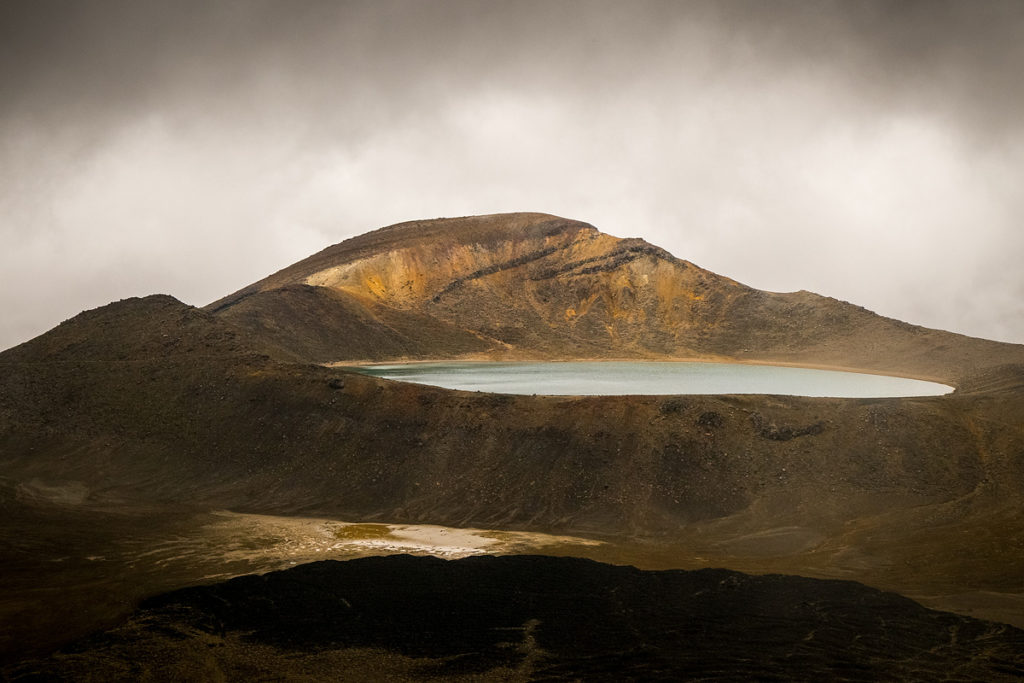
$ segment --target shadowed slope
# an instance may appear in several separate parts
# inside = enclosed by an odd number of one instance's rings
[[[404,357],[460,355],[487,352],[494,348],[493,341],[419,311],[393,308],[337,290],[301,284],[290,284],[274,290],[257,292],[242,299],[220,316],[250,335],[272,342],[275,346],[288,350],[287,357],[317,360],[336,359],[340,357],[379,360]]]
[[[40,336],[0,353],[0,363],[86,362],[161,359],[171,356],[230,356],[253,351],[259,344],[256,338],[241,334],[238,330],[203,311],[183,304],[172,297],[164,295],[152,295],[141,298],[132,298],[80,313]]]
[[[27,346],[0,355],[0,468],[13,481],[75,488],[85,502],[111,500],[221,507],[261,512],[324,514],[346,518],[646,537],[726,565],[855,577],[881,586],[949,593],[963,588],[1023,592],[1016,568],[1023,560],[1024,404],[1015,390],[912,399],[824,399],[748,396],[554,398],[463,393],[381,380],[316,366],[283,363],[227,340],[214,354],[205,343],[225,333],[223,321],[163,297],[123,302],[86,314]],[[95,346],[78,361],[65,353],[84,324],[94,325]],[[190,352],[154,354],[172,327],[182,331],[174,343]],[[116,349],[137,349],[138,357],[108,360]],[[651,562],[678,562],[682,557],[656,554]]]
[[[337,562],[320,562],[262,576],[242,577],[222,584],[179,591],[148,600],[128,624],[79,644],[68,653],[17,667],[12,680],[35,673],[68,677],[85,674],[106,680],[226,678],[236,680],[289,676],[335,681],[341,677],[407,680],[485,676],[491,680],[793,680],[939,680],[1007,680],[1024,675],[1024,631],[925,609],[909,600],[852,583],[777,576],[753,577],[723,570],[648,572],[578,560],[530,556],[470,558],[454,561],[396,556]]]
[[[999,422],[974,421],[976,400],[953,397],[851,400],[745,396],[559,398],[473,394],[391,382],[320,367],[285,363],[250,350],[263,342],[251,337],[244,345],[222,320],[165,297],[125,301],[84,314],[32,342],[1,355],[0,454],[10,475],[54,471],[94,489],[124,490],[126,495],[211,500],[265,510],[358,514],[463,525],[531,525],[611,532],[661,533],[684,523],[730,515],[777,497],[779,510],[799,499],[802,519],[824,525],[830,505],[814,492],[827,485],[849,497],[883,497],[898,506],[940,501],[972,491],[981,481],[980,469],[1006,465],[1001,454],[983,458],[981,452],[996,434],[1019,438],[1016,402],[989,400],[989,413],[1006,412]],[[53,459],[74,450],[74,459]],[[786,466],[782,480],[773,474]]]

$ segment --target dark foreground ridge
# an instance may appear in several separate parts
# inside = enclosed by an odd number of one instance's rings
[[[1024,630],[929,610],[905,598],[854,583],[773,575],[756,577],[726,570],[646,571],[578,559],[537,556],[473,557],[451,562],[429,557],[392,556],[319,562],[261,576],[246,576],[213,586],[184,589],[150,599],[126,624],[42,661],[25,663],[12,673],[15,681],[41,675],[72,679],[86,672],[94,680],[262,680],[264,676],[378,680],[478,677],[506,680],[678,680],[682,679],[771,680],[998,680],[1024,675]]]

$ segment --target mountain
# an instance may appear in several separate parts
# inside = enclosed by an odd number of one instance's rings
[[[255,567],[188,549],[214,510],[369,521],[573,534],[604,541],[572,553],[649,569],[713,567],[853,580],[913,597],[933,606],[1024,626],[1024,381],[1024,347],[910,326],[816,294],[760,292],[687,263],[639,240],[619,240],[580,223],[537,213],[405,223],[342,242],[199,310],[162,294],[125,300],[82,314],[0,356],[0,624],[0,658],[15,659],[124,619],[143,596]],[[850,367],[945,381],[958,389],[948,396],[898,399],[825,399],[780,396],[554,397],[457,392],[372,378],[321,363],[337,361],[454,358],[712,358]],[[251,542],[259,548],[265,532],[254,527]],[[172,561],[159,553],[169,547],[181,549]]]
[[[249,334],[270,340],[307,361],[478,357],[510,359],[537,358],[698,358],[812,363],[915,375],[922,378],[956,380],[980,363],[990,365],[1009,354],[1019,363],[1021,348],[918,327],[876,315],[860,307],[806,292],[779,294],[753,289],[677,258],[643,240],[614,238],[587,224],[543,214],[508,214],[404,223],[368,233],[333,246],[205,307]]]

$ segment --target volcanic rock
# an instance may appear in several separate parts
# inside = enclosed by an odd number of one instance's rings
[[[396,556],[310,564],[261,576],[246,576],[216,585],[181,590],[149,599],[123,626],[78,643],[46,659],[24,663],[12,671],[12,681],[46,678],[104,680],[244,680],[295,678],[323,680],[807,680],[1011,680],[1024,676],[1024,630],[925,609],[905,598],[844,581],[825,581],[783,576],[753,576],[722,570],[648,572],[576,559],[533,556],[477,557],[450,562],[428,557]]]

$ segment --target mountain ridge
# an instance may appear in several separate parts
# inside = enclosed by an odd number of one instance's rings
[[[338,243],[203,308],[255,336],[264,335],[282,347],[297,349],[309,361],[436,359],[475,356],[506,360],[596,358],[741,360],[823,365],[901,374],[954,384],[988,366],[1024,361],[1024,347],[920,327],[878,315],[856,305],[808,292],[776,293],[757,290],[694,265],[640,239],[611,237],[590,225],[545,214],[496,214],[485,216],[401,223]],[[286,318],[294,322],[287,330],[273,324]],[[363,343],[355,348],[347,341],[354,337]],[[358,333],[344,334],[352,326]]]
[[[208,310],[216,310],[228,307],[240,297],[252,292],[272,287],[298,283],[304,275],[308,275],[340,258],[353,259],[377,254],[389,247],[417,245],[445,234],[450,238],[452,232],[461,233],[462,239],[472,239],[484,245],[500,239],[511,231],[521,231],[524,237],[537,233],[556,232],[567,229],[597,231],[594,227],[586,223],[564,219],[549,214],[535,213],[516,213],[406,221],[363,233],[329,246],[256,282],[203,307]]]

